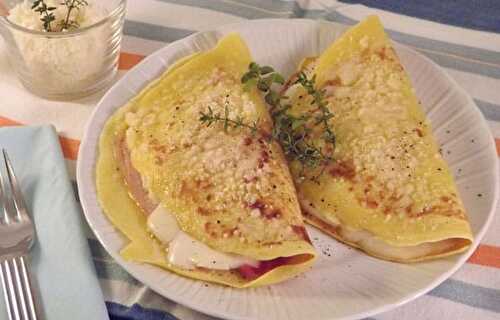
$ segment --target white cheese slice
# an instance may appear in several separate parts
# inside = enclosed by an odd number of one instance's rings
[[[417,245],[403,246],[397,246],[389,244],[378,238],[373,234],[365,230],[360,230],[341,225],[339,220],[334,216],[329,222],[316,209],[309,206],[306,201],[302,201],[301,203],[308,213],[327,224],[337,229],[341,236],[341,239],[349,243],[355,244],[364,250],[385,258],[393,259],[397,261],[405,261],[422,257],[431,256],[451,249],[455,244],[454,239],[449,239],[433,242],[422,243]]]
[[[213,249],[201,242],[191,237],[180,229],[174,216],[170,213],[160,204],[148,217],[147,226],[157,239],[163,243],[168,245],[168,250],[167,259],[169,263],[187,269],[193,269],[197,267],[201,267],[209,269],[225,270],[234,269],[246,264],[254,266],[258,266],[258,261],[237,255],[220,252]]]
[[[196,267],[201,267],[209,269],[225,270],[234,269],[246,264],[257,266],[258,262],[254,260],[240,256],[216,251],[201,242],[196,240],[183,232],[179,232],[172,242],[170,242],[169,247],[168,259],[170,263],[181,266],[185,268],[192,269]]]
[[[167,244],[172,241],[180,230],[177,224],[177,222],[174,216],[168,212],[165,208],[160,205],[150,214],[147,221],[147,225],[149,229],[155,236],[159,240],[163,243]]]

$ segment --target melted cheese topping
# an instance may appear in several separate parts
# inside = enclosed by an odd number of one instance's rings
[[[342,226],[344,233],[338,236],[348,242],[357,242],[364,248],[380,251],[381,256],[389,255],[389,251],[377,242],[383,241],[395,250],[405,247],[414,253],[397,254],[404,260],[414,254],[423,256],[435,251],[423,249],[417,245],[433,242],[434,248],[439,241],[454,238],[464,239],[461,250],[471,243],[472,236],[463,205],[449,169],[440,152],[410,81],[380,23],[376,17],[370,17],[348,31],[317,59],[304,61],[303,70],[311,76],[316,75],[316,84],[324,90],[327,103],[334,117],[329,121],[336,136],[336,143],[333,155],[335,162],[325,170],[318,183],[300,177],[299,171],[292,164],[292,169],[303,203],[312,208],[318,217],[330,224]],[[312,99],[300,86],[296,85],[289,88],[286,93],[293,105],[293,112],[316,107],[311,104]],[[319,173],[310,171],[305,176],[314,176]]]
[[[156,265],[181,275],[240,288],[266,285],[289,279],[309,268],[314,261],[316,254],[304,227],[292,179],[278,145],[261,146],[259,134],[253,136],[244,130],[224,130],[223,125],[201,126],[199,122],[200,111],[207,111],[209,106],[216,112],[224,112],[226,98],[234,104],[230,106],[231,117],[241,113],[259,121],[263,130],[268,130],[269,117],[261,96],[257,91],[243,92],[239,81],[251,60],[248,49],[237,34],[227,35],[213,50],[193,55],[177,63],[112,116],[106,124],[100,138],[96,175],[97,194],[104,212],[109,219],[130,241],[120,252],[125,260]],[[205,251],[197,245],[191,247],[187,259],[177,255],[184,252],[183,246],[191,246],[169,222],[174,220],[169,217],[152,221],[147,228],[147,217],[130,194],[130,186],[125,183],[115,151],[117,142],[125,136],[132,166],[141,176],[144,189],[173,216],[182,232],[216,251],[219,268],[229,268],[241,264],[241,260],[224,260],[218,255],[229,253],[251,258],[244,262],[263,261],[284,257],[284,264],[278,265],[255,279],[246,278],[238,271],[208,268],[211,262],[193,253]],[[180,265],[193,263],[200,266],[190,269],[169,263],[165,246],[151,236],[151,230],[156,230],[159,239],[170,240],[169,247],[177,247],[172,258]],[[200,168],[208,174],[202,178],[197,175]],[[252,159],[243,165],[241,159]],[[159,233],[163,225],[168,229]]]
[[[190,236],[181,230],[178,225],[174,215],[170,214],[164,207],[160,205],[149,215],[147,223],[148,227],[155,237],[160,240],[163,244],[168,245],[167,252],[167,259],[169,263],[186,269],[193,269],[200,267],[209,269],[226,270],[234,269],[244,265],[258,266],[259,262],[255,260],[236,255],[219,252],[211,248]]]
[[[160,203],[174,215],[181,229],[209,246],[224,252],[231,252],[261,260],[269,260],[277,257],[269,248],[286,244],[298,244],[307,241],[295,189],[287,164],[277,143],[265,141],[265,136],[271,129],[271,123],[264,101],[255,88],[245,92],[240,80],[251,61],[246,48],[241,48],[242,43],[229,36],[232,40],[222,41],[216,50],[202,54],[167,74],[154,86],[130,103],[123,115],[125,136],[133,166],[141,176],[144,188],[155,203]],[[209,125],[200,122],[200,114],[210,112],[234,119],[241,117],[246,123],[258,122],[259,131],[254,134],[245,128],[224,128],[223,122]]]

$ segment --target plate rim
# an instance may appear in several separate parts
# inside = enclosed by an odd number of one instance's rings
[[[133,71],[138,70],[144,65],[161,55],[164,51],[168,51],[180,43],[185,42],[202,34],[216,32],[234,28],[239,28],[250,24],[269,23],[292,23],[323,24],[345,28],[350,25],[322,20],[304,19],[286,19],[272,18],[250,20],[222,25],[208,30],[196,32],[188,36],[167,44],[149,55],[131,69],[120,79],[108,89],[96,105],[85,126],[84,133],[81,143],[80,150],[88,148],[89,131],[97,116],[102,104],[127,77]],[[435,279],[425,287],[410,294],[404,296],[394,302],[381,305],[372,309],[338,318],[334,320],[350,320],[368,317],[392,310],[417,298],[427,293],[438,286],[454,274],[476,250],[492,222],[498,204],[500,193],[500,182],[497,177],[494,181],[493,199],[492,204],[486,220],[478,232],[467,251],[460,253],[460,257],[451,268]],[[132,269],[128,266],[132,262],[127,262],[104,241],[101,234],[96,232],[96,228],[90,215],[87,211],[87,200],[84,192],[87,188],[82,181],[84,174],[83,157],[79,156],[77,160],[77,183],[80,202],[86,220],[99,242],[118,264],[138,281],[160,295],[176,303],[204,314],[225,319],[246,320],[250,318],[231,315],[201,308],[187,300],[178,299],[175,295],[163,292],[161,286],[154,283],[145,283],[141,278],[141,272]],[[469,93],[464,89],[439,65],[424,55],[409,47],[392,40],[391,41],[399,49],[407,50],[417,55],[435,68],[464,96],[468,103],[474,106],[473,111],[481,118],[481,124],[491,139],[488,145],[489,152],[496,154],[493,142],[494,138],[483,115]],[[493,170],[498,178],[499,173],[499,164],[497,159],[494,163]],[[155,79],[151,78],[146,81],[146,85]],[[168,69],[172,64],[168,64],[162,72]]]

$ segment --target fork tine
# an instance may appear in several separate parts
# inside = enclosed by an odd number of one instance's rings
[[[13,303],[12,298],[6,272],[6,270],[4,270],[4,262],[0,262],[0,277],[2,284],[2,289],[3,289],[7,313],[10,319],[14,318]]]
[[[16,288],[11,270],[9,261],[7,260],[2,262],[2,277],[6,279],[6,288],[7,286],[6,296],[7,300],[10,300],[11,304],[11,309],[13,315],[13,319],[21,320],[20,315],[19,305],[19,301],[16,292]]]
[[[23,280],[22,276],[23,278],[22,271],[19,269],[21,268],[19,258],[14,258],[13,260],[12,258],[13,271],[17,288],[18,295],[20,302],[20,306],[23,316],[24,319],[29,319],[28,308],[25,286]]]
[[[30,315],[32,320],[38,320],[37,309],[31,288],[32,288],[30,275],[28,271],[28,267],[27,265],[28,263],[23,255],[19,258],[20,262],[20,266],[22,278],[22,284],[25,289],[27,297],[28,309]]]
[[[19,219],[29,220],[29,218],[23,196],[13,169],[7,153],[5,149],[2,149],[5,165],[7,169],[8,178],[11,188],[11,192],[16,211]]]
[[[8,224],[14,217],[10,215],[9,210],[9,203],[7,195],[5,191],[6,190],[3,175],[0,170],[0,204],[3,208],[3,214],[5,222],[6,223]]]

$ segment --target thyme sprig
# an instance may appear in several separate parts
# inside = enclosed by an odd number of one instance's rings
[[[230,128],[239,128],[243,127],[249,129],[254,135],[258,130],[258,123],[254,122],[250,124],[245,123],[241,116],[236,117],[234,120],[229,117],[229,109],[227,104],[224,109],[224,114],[215,113],[211,107],[208,107],[208,112],[200,112],[200,119],[199,117],[200,122],[208,127],[215,123],[219,122],[223,123],[224,132],[228,132]]]
[[[329,120],[333,118],[334,116],[328,108],[328,104],[325,100],[325,90],[317,90],[315,82],[316,82],[316,74],[310,80],[304,72],[300,72],[295,83],[299,83],[306,90],[309,95],[313,97],[311,104],[314,104],[318,107],[321,114],[315,117],[316,124],[323,124],[324,133],[323,137],[327,143],[331,143],[333,148],[335,144],[335,136],[333,132],[329,123]]]
[[[72,28],[77,29],[75,28],[79,28],[79,23],[75,20],[70,19],[71,15],[71,13],[74,9],[79,10],[83,7],[88,5],[88,2],[85,0],[65,0],[60,4],[63,4],[67,7],[67,11],[66,18],[59,23],[61,30],[68,30]]]
[[[56,27],[58,28],[54,29],[52,24],[56,19],[53,11],[57,9],[57,7],[48,6],[44,0],[35,0],[32,5],[31,9],[37,12],[41,15],[41,19],[40,19],[43,23],[43,27],[46,32],[61,31],[65,31],[71,29],[76,29],[80,27],[79,23],[75,20],[71,19],[71,14],[73,10],[79,10],[83,7],[88,5],[88,2],[85,0],[64,0],[60,4],[66,6],[67,10],[65,18],[61,20],[57,23]]]
[[[266,94],[264,96],[266,102],[270,105],[272,109],[276,109],[280,103],[280,96],[278,92],[271,89],[274,84],[283,85],[285,81],[283,76],[276,72],[275,72],[273,68],[269,66],[259,66],[257,63],[253,62],[249,64],[249,70],[242,76],[241,81],[245,86],[246,91],[255,84],[259,90]]]
[[[44,0],[37,0],[33,2],[31,9],[38,13],[42,16],[40,20],[43,22],[43,26],[45,31],[50,32],[52,31],[52,28],[51,23],[55,20],[55,16],[53,12],[51,12],[57,9],[56,7],[50,7],[46,4]]]
[[[272,138],[276,140],[282,147],[287,158],[292,161],[296,160],[302,165],[302,171],[306,168],[314,168],[328,163],[332,160],[331,156],[324,152],[323,148],[318,147],[311,139],[312,128],[309,125],[312,115],[309,111],[296,116],[290,112],[291,105],[286,103],[287,97],[279,94],[279,91],[273,89],[273,84],[280,85],[284,85],[284,78],[271,67],[267,66],[262,67],[253,62],[249,66],[249,71],[242,78],[242,83],[251,83],[252,80],[256,83],[257,87],[264,95],[265,100],[270,107],[271,116],[273,120]],[[328,110],[323,93],[315,89],[314,80],[309,80],[305,74],[301,74],[296,83],[300,83],[306,90],[310,94],[317,97],[312,103],[321,104],[321,108]],[[319,117],[314,125],[318,125]],[[325,111],[325,117],[330,117]]]
[[[276,141],[280,144],[287,158],[291,161],[298,161],[301,166],[301,176],[306,168],[316,168],[320,166],[319,174],[310,178],[315,181],[323,172],[326,167],[333,159],[331,154],[335,144],[335,136],[328,121],[333,117],[324,98],[324,91],[316,89],[315,77],[309,79],[305,73],[300,73],[294,83],[300,84],[313,99],[311,103],[316,105],[319,111],[319,115],[307,111],[295,116],[290,110],[292,106],[286,103],[287,97],[281,95],[275,88],[284,84],[284,78],[270,66],[261,66],[252,61],[247,72],[242,76],[241,80],[246,90],[255,85],[263,94],[270,111],[273,122],[272,135],[267,135],[268,139]],[[206,113],[202,112],[199,120],[208,126],[217,122],[223,122],[225,131],[230,126],[234,128],[245,127],[250,129],[255,134],[258,130],[257,123],[248,124],[240,117],[230,120],[226,104],[224,116],[214,113],[210,107]],[[312,130],[320,125],[323,131],[322,139],[325,144],[329,144],[333,147],[328,150],[315,144],[312,138]]]

